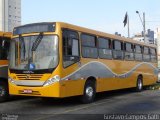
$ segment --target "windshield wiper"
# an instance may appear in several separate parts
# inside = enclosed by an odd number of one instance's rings
[[[40,33],[34,43],[33,43],[31,51],[36,51],[36,50],[41,42],[43,38],[43,33]]]
[[[32,53],[32,56],[29,57],[28,62],[28,66],[29,70],[31,70],[35,69],[35,65],[33,63],[32,65],[33,59],[33,51],[34,53],[37,49],[43,38],[43,33],[40,33],[33,44],[31,49]]]
[[[21,35],[19,35],[19,39],[21,43],[21,47],[23,52],[23,57],[25,60],[26,51],[24,39]]]

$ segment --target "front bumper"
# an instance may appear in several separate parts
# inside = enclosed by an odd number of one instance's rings
[[[28,96],[32,96],[47,97],[61,97],[60,94],[60,84],[61,83],[57,82],[51,85],[47,86],[43,87],[45,86],[38,87],[30,86],[21,86],[15,85],[9,82],[9,94],[11,95],[15,95]]]

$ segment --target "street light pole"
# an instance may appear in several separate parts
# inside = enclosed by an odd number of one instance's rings
[[[143,22],[144,26],[143,27],[144,31],[143,29],[144,33],[144,42],[146,43],[147,42],[146,39],[146,31],[145,18],[145,13],[143,11]]]
[[[143,11],[143,21],[140,15],[139,11],[136,11],[137,15],[138,14],[141,21],[143,28],[143,32],[144,40],[145,44],[147,42],[146,39],[146,31],[145,18],[145,13]]]

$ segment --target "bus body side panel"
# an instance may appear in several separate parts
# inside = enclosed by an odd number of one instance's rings
[[[151,63],[152,65],[145,64],[143,64],[135,69],[134,69],[137,64],[141,64],[143,62],[137,62],[121,61],[123,62],[118,62],[114,65],[110,65],[115,63],[112,62],[108,62],[107,65],[109,65],[111,69],[114,72],[118,74],[122,74],[126,73],[124,76],[118,77],[115,74],[115,77],[106,78],[102,78],[97,81],[99,81],[97,85],[97,92],[99,92],[111,90],[115,90],[127,88],[136,87],[137,79],[139,75],[142,75],[143,77],[143,85],[151,85],[155,83],[156,83],[157,77],[157,76],[155,72],[155,68],[154,68],[151,66],[154,65],[156,68],[156,64],[155,63]],[[114,66],[118,66],[116,67],[114,68]],[[128,75],[126,74],[130,74]],[[116,71],[115,69],[116,68]]]
[[[83,93],[84,86],[85,84],[85,80],[77,79],[79,80],[69,80],[64,82],[63,86],[65,86],[65,91],[63,91],[65,94],[64,93],[62,97],[76,96],[84,94]],[[62,91],[61,92],[62,94]]]
[[[146,85],[150,85],[155,83],[156,81],[156,77],[155,72],[154,74],[155,68],[151,65],[155,65],[151,63],[129,61],[125,61],[105,60],[91,60],[83,58],[81,60],[81,67],[79,67],[77,63],[65,69],[63,69],[63,73],[64,77],[66,76],[71,76],[67,78],[66,77],[66,81],[64,81],[64,85],[66,90],[66,96],[70,96],[81,95],[83,94],[83,90],[84,88],[85,82],[90,76],[95,77],[97,82],[96,81],[97,88],[97,92],[107,91],[112,90],[116,90],[126,88],[136,87],[137,79],[139,75],[142,75],[143,77],[143,84]],[[93,67],[88,67],[87,65],[88,64],[93,61],[101,64],[105,65],[106,69],[110,69],[112,73],[114,73],[115,74],[111,77],[107,77],[107,75],[104,79],[102,75],[107,74],[105,70],[102,71],[97,67],[93,65],[91,66]],[[83,69],[86,64],[86,66],[88,70],[80,73],[84,74],[84,72],[88,72],[86,73],[88,77],[84,76],[81,76],[81,74],[76,72]],[[92,69],[97,69],[100,71],[101,75],[98,76],[92,76],[94,74],[96,75],[96,71],[95,73],[90,72],[93,71],[95,71]],[[78,79],[72,79],[72,76],[69,75],[71,74],[75,74],[80,78]],[[90,73],[91,73],[91,74],[88,74],[87,73]]]

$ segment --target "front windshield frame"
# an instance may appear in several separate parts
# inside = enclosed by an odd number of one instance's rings
[[[59,38],[57,34],[43,34],[45,38],[46,37],[52,37],[52,39],[55,44],[55,45],[52,46],[52,43],[51,45],[52,47],[51,48],[56,50],[57,51],[53,51],[51,52],[56,52],[56,60],[57,60],[55,65],[53,65],[55,66],[51,68],[37,69],[30,69],[29,67],[26,69],[22,68],[24,69],[19,69],[15,67],[14,68],[11,64],[11,59],[9,65],[9,69],[13,72],[18,71],[16,72],[20,71],[18,72],[23,71],[36,71],[34,72],[38,71],[42,71],[51,72],[58,66],[59,62]],[[19,47],[20,47],[19,42],[20,42],[20,38],[18,37],[13,38],[11,41],[11,45],[14,40],[15,42],[17,38],[18,43],[18,48],[15,46],[15,50],[17,49],[21,49]],[[35,37],[35,38],[39,35],[31,35],[27,36],[20,36],[24,38],[31,37],[29,38],[34,37]],[[10,60],[12,55],[11,54],[13,53],[12,48],[12,44],[10,47]],[[19,57],[17,59],[20,60],[21,60],[21,56],[17,56]],[[14,53],[16,59],[16,57],[16,52]],[[15,58],[15,63],[16,65],[16,60]],[[18,51],[22,52],[20,50]],[[29,54],[28,57],[30,57]],[[33,40],[32,42],[34,43]],[[53,47],[55,46],[56,48]],[[29,60],[28,63],[29,65]],[[18,54],[20,54],[19,52]]]

